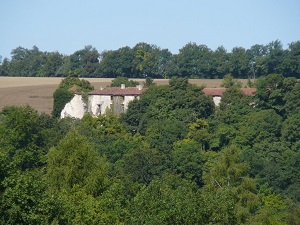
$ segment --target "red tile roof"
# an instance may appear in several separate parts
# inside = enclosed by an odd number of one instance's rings
[[[101,95],[120,96],[126,96],[131,95],[135,96],[140,95],[147,89],[142,89],[140,90],[136,87],[127,87],[123,89],[120,87],[109,87],[107,88],[106,88],[95,90],[91,92],[89,92],[89,95]],[[221,97],[226,90],[226,88],[204,88],[203,91],[205,95],[219,96]],[[246,95],[253,95],[256,90],[256,88],[241,88],[242,92]]]
[[[226,89],[227,88],[204,88],[203,91],[205,95],[219,96],[221,97],[224,91],[225,93]],[[256,88],[241,88],[241,90],[245,95],[249,95],[249,96],[253,95],[256,90]]]
[[[123,89],[120,87],[108,87],[110,88],[105,88],[101,90],[102,89],[95,90],[91,92],[89,92],[89,95],[103,95],[120,96],[133,95],[135,96],[143,94],[141,93],[146,89],[142,89],[140,90],[136,87],[127,87]]]
[[[204,88],[203,91],[205,95],[220,96],[222,96],[223,92],[227,91],[226,90],[226,88]]]

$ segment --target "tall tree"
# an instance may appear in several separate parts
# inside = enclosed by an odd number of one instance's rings
[[[50,150],[47,156],[47,177],[52,193],[56,193],[65,190],[70,190],[77,185],[87,193],[96,196],[103,192],[107,186],[108,182],[107,172],[108,170],[108,165],[105,158],[101,157],[95,150],[87,138],[81,135],[75,130],[71,130],[61,142],[55,147]]]
[[[184,77],[193,78],[206,78],[210,77],[209,71],[210,72],[212,52],[206,45],[198,45],[195,43],[189,43],[180,49],[178,55],[176,55],[176,60],[179,71],[180,76]]]
[[[267,55],[265,63],[266,64],[267,74],[274,74],[272,73],[282,74],[283,70],[283,60],[286,54],[283,49],[282,47],[282,43],[278,40],[271,42],[266,46],[267,51]]]
[[[63,55],[57,52],[53,52],[51,53],[47,53],[46,55],[46,59],[45,63],[41,69],[40,68],[38,76],[45,77],[54,77],[58,76],[58,72],[59,68],[63,65]]]
[[[208,77],[212,79],[217,78],[223,78],[224,76],[225,75],[229,73],[229,55],[226,50],[223,46],[219,46],[212,54],[212,64],[210,70],[210,77]]]
[[[230,72],[234,78],[249,78],[250,71],[249,66],[249,61],[250,61],[247,54],[246,53],[246,49],[241,47],[236,47],[234,48],[233,48],[231,53],[230,54]]]
[[[93,77],[94,73],[98,66],[99,62],[99,57],[100,55],[96,49],[89,45],[84,47],[86,48],[79,50],[70,55],[70,64],[71,76],[80,77],[78,76],[85,77]]]

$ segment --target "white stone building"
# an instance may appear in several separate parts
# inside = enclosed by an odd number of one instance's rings
[[[64,108],[61,113],[61,118],[68,117],[81,118],[88,113],[95,117],[99,115],[104,115],[106,112],[106,110],[110,110],[114,112],[114,114],[118,115],[126,111],[128,107],[129,102],[137,98],[137,100],[145,89],[140,85],[136,87],[126,87],[122,83],[121,87],[116,87],[100,88],[99,90],[95,90],[91,92],[85,97],[80,94],[76,94],[70,102],[66,104]],[[226,90],[226,88],[204,88],[203,91],[205,95],[212,95],[215,105],[219,106],[221,99],[222,95]],[[253,95],[256,90],[255,88],[241,88],[242,92],[247,95]],[[73,92],[76,92],[76,88],[73,87]]]
[[[95,90],[91,92],[85,97],[80,94],[76,94],[70,102],[66,104],[64,108],[61,113],[61,118],[68,117],[81,118],[88,113],[95,117],[99,115],[104,115],[106,112],[106,110],[111,110],[117,115],[121,114],[127,110],[129,102],[139,97],[145,89],[140,85],[136,87],[126,87],[122,83],[121,87],[116,87],[100,88],[99,90]]]

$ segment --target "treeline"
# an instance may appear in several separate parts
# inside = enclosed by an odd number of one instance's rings
[[[300,78],[300,40],[289,44],[287,49],[283,49],[281,42],[277,40],[265,45],[254,45],[248,49],[241,47],[234,47],[230,53],[224,47],[220,46],[216,50],[212,50],[205,45],[198,45],[195,43],[188,43],[180,49],[178,54],[173,54],[167,49],[162,49],[158,46],[145,43],[138,43],[132,48],[127,46],[114,50],[104,51],[100,53],[91,46],[87,46],[83,49],[77,51],[70,55],[64,55],[57,52],[42,52],[35,46],[31,49],[20,47],[12,50],[11,55],[11,60],[4,58],[0,69],[0,76],[19,76],[42,77],[65,77],[69,76],[76,77],[105,77],[114,78],[120,76],[131,78],[143,78],[147,77],[156,78],[170,78],[174,76],[192,78],[222,78],[229,73],[235,78],[245,79],[263,76],[274,73],[281,74],[285,77],[293,77]]]
[[[87,114],[81,119],[60,119],[44,114],[39,114],[29,106],[4,108],[0,114],[0,224],[168,224],[282,224],[293,225],[300,223],[300,84],[295,78],[285,78],[281,75],[272,74],[258,79],[255,84],[257,91],[255,96],[246,96],[240,90],[237,83],[232,82],[223,96],[219,107],[215,108],[211,96],[205,96],[199,87],[189,84],[187,78],[172,78],[169,85],[157,86],[151,84],[141,98],[130,103],[127,112],[119,118],[110,113],[94,118]],[[71,84],[69,79],[60,86]]]

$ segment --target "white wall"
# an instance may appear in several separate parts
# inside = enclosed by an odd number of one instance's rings
[[[100,113],[101,115],[105,114],[107,108],[110,109],[112,101],[111,100],[111,96],[97,95],[89,95],[89,112],[93,113],[92,114],[92,116],[98,116]],[[101,105],[101,112],[99,112],[99,105]]]
[[[75,93],[75,95],[71,101],[65,105],[65,106],[61,113],[61,118],[70,117],[78,118],[82,118],[85,113],[86,113],[86,106],[82,99],[82,96],[80,95],[76,95]]]
[[[110,109],[112,105],[111,95],[89,95],[88,98],[88,103],[87,107],[86,105],[83,101],[81,95],[75,95],[71,101],[65,105],[65,106],[61,113],[61,118],[70,117],[78,118],[82,118],[86,113],[91,113],[92,116],[95,117],[99,115],[103,115],[106,113],[106,109]],[[123,102],[125,112],[128,108],[129,101],[133,101],[136,97],[134,96],[124,96],[124,102]],[[102,106],[99,108],[100,104]],[[137,96],[138,99],[140,97],[138,96]],[[99,111],[101,108],[101,112]]]
[[[123,105],[124,103],[124,107],[125,113],[127,111],[129,102],[133,101],[135,98],[135,96],[125,96],[124,98],[124,102]]]
[[[219,106],[221,99],[221,97],[219,96],[214,96],[213,99],[215,106]]]

